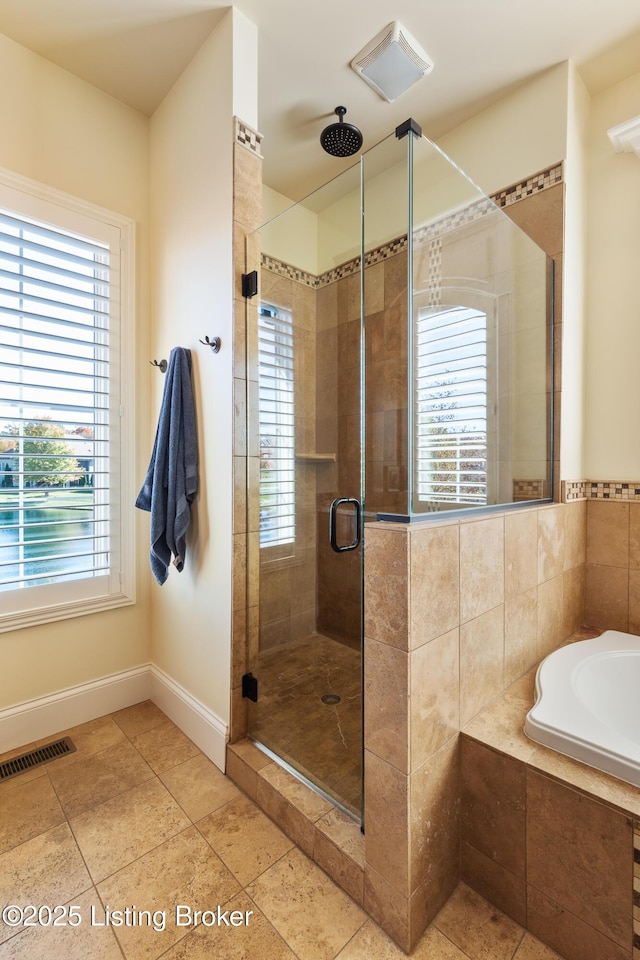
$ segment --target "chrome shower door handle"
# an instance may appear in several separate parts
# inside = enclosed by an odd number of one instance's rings
[[[329,523],[329,531],[330,545],[335,552],[342,552],[354,550],[358,547],[361,541],[362,529],[362,511],[360,501],[355,498],[337,498],[332,501],[330,508]],[[338,507],[343,504],[350,504],[354,507],[355,530],[354,540],[350,543],[339,545],[337,541],[337,513]]]

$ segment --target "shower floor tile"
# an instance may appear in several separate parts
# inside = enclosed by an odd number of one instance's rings
[[[237,960],[401,960],[405,955],[369,917],[300,850],[192,744],[186,752],[170,721],[159,710],[137,706],[113,716],[127,733],[123,742],[135,749],[141,721],[155,730],[154,753],[175,765],[110,800],[100,802],[71,821],[57,801],[54,770],[67,766],[71,758],[62,758],[24,775],[0,784],[0,903],[54,905],[59,902],[75,905],[82,922],[77,926],[8,927],[0,921],[0,960],[158,960],[208,960],[213,957]],[[414,960],[563,960],[462,883],[414,949]],[[249,915],[248,925],[175,927],[175,907],[178,902],[196,909]],[[112,747],[113,719],[75,727],[74,736],[86,747],[86,759]],[[106,907],[111,911],[166,911],[167,930],[160,932],[151,925],[105,926]],[[64,780],[67,808],[88,800],[83,778],[78,776],[78,798],[73,798],[72,778]],[[341,829],[341,815],[332,812],[323,817],[329,837]],[[85,759],[76,758],[78,773]],[[149,739],[140,742],[148,754]]]
[[[305,639],[261,653],[254,671],[259,681],[259,699],[257,704],[250,704],[250,736],[287,762],[357,816],[360,816],[362,791],[362,741],[361,652],[320,634],[313,634]],[[321,697],[336,694],[340,699],[338,703],[324,703]]]

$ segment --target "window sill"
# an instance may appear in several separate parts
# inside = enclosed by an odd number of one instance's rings
[[[135,604],[135,597],[121,593],[106,597],[70,602],[16,613],[0,618],[0,633],[11,631],[97,613],[120,607],[131,605]]]

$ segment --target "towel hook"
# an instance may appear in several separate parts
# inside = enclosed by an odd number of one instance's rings
[[[156,359],[149,361],[152,366],[158,367],[163,374],[166,373],[167,367],[168,367],[168,363],[166,359],[162,359],[159,363]]]
[[[216,336],[210,339],[207,335],[204,340],[200,339],[199,342],[210,347],[213,353],[218,353],[221,347],[221,338]]]

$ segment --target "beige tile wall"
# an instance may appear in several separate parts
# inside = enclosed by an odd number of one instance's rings
[[[231,656],[231,699],[230,740],[237,740],[246,734],[247,724],[246,702],[241,695],[242,676],[248,668],[252,650],[257,644],[258,614],[258,584],[255,567],[257,555],[258,518],[257,503],[253,510],[246,496],[251,478],[258,475],[258,452],[247,433],[247,414],[257,400],[256,346],[247,335],[247,314],[253,302],[242,297],[241,277],[247,270],[247,239],[262,223],[262,159],[260,151],[260,136],[235,117],[233,222],[234,298],[233,386],[234,400],[233,470],[234,480],[233,547],[233,598]]]
[[[365,420],[366,426],[366,470],[365,485],[368,513],[389,512],[404,514],[408,513],[407,428],[408,419],[407,402],[407,309],[408,273],[407,252],[405,250],[366,268],[365,272],[366,376],[365,390],[366,406]]]
[[[640,503],[616,500],[588,499],[587,504],[587,548],[585,624],[602,629],[614,629],[638,635],[640,631]]]
[[[316,506],[318,582],[317,603],[317,629],[327,636],[353,645],[358,644],[361,633],[361,551],[337,553],[331,549],[328,536],[330,502],[337,497],[361,498],[360,465],[360,356],[359,343],[360,321],[360,274],[356,273],[320,287],[317,291],[318,345],[315,383],[318,418],[318,451],[335,455],[335,462],[317,467],[317,502]],[[337,525],[340,542],[351,541],[354,532],[352,522],[344,520]]]
[[[366,525],[367,559],[365,588],[365,907],[404,949],[409,949],[452,891],[459,878],[461,800],[459,750],[459,728],[491,703],[513,682],[578,628],[583,617],[586,526],[586,503],[581,501],[438,523]],[[516,807],[517,777],[500,802]],[[515,848],[504,856],[515,871]],[[488,855],[480,846],[476,856]]]
[[[462,766],[462,878],[568,960],[632,960],[633,894],[629,871],[633,860],[633,822],[628,814],[534,768],[532,764],[494,750],[463,735],[461,744]],[[536,745],[529,743],[530,753]]]
[[[259,646],[262,651],[308,637],[316,628],[317,569],[315,512],[316,506],[316,483],[318,471],[325,469],[311,461],[298,461],[296,465],[296,519],[297,533],[294,557],[274,561],[270,550],[258,550],[259,582]],[[317,452],[315,371],[317,362],[316,295],[314,290],[303,284],[262,270],[260,274],[260,296],[253,299],[249,310],[256,311],[261,300],[291,312],[294,342],[295,451],[306,454]],[[259,490],[253,485],[249,490],[249,497],[256,501]],[[250,421],[249,430],[257,434],[257,424]],[[255,325],[255,312],[249,321]]]
[[[554,326],[554,452],[553,481],[557,500],[560,487],[560,418],[562,394],[562,341],[563,337],[562,288],[564,221],[564,183],[559,183],[520,201],[505,206],[504,211],[554,262],[555,271]]]

